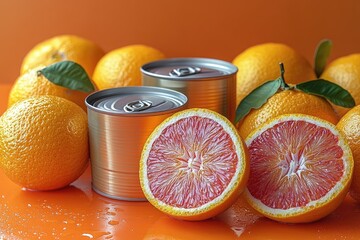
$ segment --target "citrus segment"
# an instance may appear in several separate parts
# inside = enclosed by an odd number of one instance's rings
[[[200,220],[212,217],[228,208],[237,198],[244,188],[248,177],[249,166],[244,146],[236,130],[228,120],[219,114],[209,110],[201,109],[189,109],[175,114],[159,125],[149,137],[143,149],[140,165],[140,182],[145,195],[153,205],[162,211],[174,217],[191,220]]]
[[[289,114],[275,118],[250,134],[246,141],[250,157],[250,175],[246,192],[246,196],[250,204],[261,213],[270,218],[285,222],[307,222],[316,220],[332,212],[343,200],[350,186],[353,168],[353,159],[349,146],[333,124],[311,116],[299,114]]]

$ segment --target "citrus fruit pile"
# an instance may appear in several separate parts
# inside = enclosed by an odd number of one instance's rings
[[[352,138],[359,141],[358,124],[354,119],[357,114],[354,100],[346,88],[327,80],[316,78],[320,71],[315,71],[303,57],[286,45],[269,43],[249,48],[238,56],[233,62],[239,69],[237,77],[239,106],[237,110],[237,127],[240,134],[240,139],[217,114],[200,109],[189,109],[171,116],[156,128],[145,144],[141,158],[140,171],[141,186],[148,200],[158,209],[173,217],[188,220],[200,220],[212,217],[229,207],[229,198],[241,194],[241,189],[233,185],[231,178],[235,176],[241,184],[245,181],[246,187],[243,195],[251,207],[264,216],[278,221],[295,223],[316,221],[333,212],[342,202],[350,189],[355,198],[359,187],[352,183],[353,175],[356,171],[356,154],[352,155],[357,143],[348,141]],[[249,169],[249,178],[244,181],[244,173],[234,170],[234,159],[228,157],[239,155],[233,145],[242,140],[246,140],[246,146],[241,146],[244,158],[237,158],[246,163],[244,167]],[[334,104],[354,109],[349,112],[348,120],[342,119],[337,126],[341,116],[333,109]],[[344,128],[351,128],[351,133],[345,133]],[[279,62],[283,62],[280,66],[280,77],[275,79],[279,74]],[[353,125],[345,127],[344,121]],[[284,75],[284,64],[287,70]],[[225,137],[227,132],[231,137]],[[289,78],[289,83],[284,81]]]
[[[154,207],[173,217],[186,220],[205,220],[226,211],[242,193],[249,205],[262,215],[281,222],[311,222],[327,216],[341,204],[349,191],[351,197],[360,202],[360,109],[358,105],[360,100],[360,53],[342,57],[326,65],[326,61],[331,49],[331,41],[323,41],[318,46],[313,67],[303,56],[287,45],[278,43],[267,43],[250,47],[234,58],[233,64],[238,67],[236,93],[238,105],[235,122],[211,110],[196,108],[184,110],[169,117],[156,128],[144,144],[140,162],[139,179],[145,196]],[[90,92],[108,88],[141,85],[140,67],[146,63],[162,59],[166,56],[157,49],[144,45],[129,45],[105,53],[96,43],[73,35],[62,35],[47,40],[35,46],[25,57],[21,67],[21,73],[14,84],[9,96],[8,109],[0,118],[0,167],[10,179],[27,189],[40,190],[58,189],[70,184],[80,176],[88,165],[89,154],[87,120],[84,99]]]
[[[97,44],[87,39],[73,35],[59,35],[46,40],[36,45],[27,53],[22,62],[20,74],[13,85],[8,98],[8,109],[0,118],[0,167],[10,179],[24,188],[34,190],[51,190],[65,187],[77,179],[84,171],[88,165],[89,158],[88,127],[85,100],[89,93],[97,89],[123,86],[140,85],[140,66],[150,61],[165,58],[160,51],[145,45],[131,45],[114,50],[107,53]]]

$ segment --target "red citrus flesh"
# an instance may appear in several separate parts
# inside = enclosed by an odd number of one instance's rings
[[[289,218],[288,222],[303,222],[315,220],[329,213],[337,207],[346,194],[351,178],[353,165],[351,151],[340,134],[333,125],[323,120],[300,114],[295,115],[281,116],[275,120],[251,134],[246,141],[250,157],[250,175],[247,187],[247,193],[251,195],[250,202],[255,208],[269,217],[274,219]]]
[[[327,129],[305,121],[286,121],[278,124],[264,132],[253,141],[249,147],[251,161],[250,166],[251,171],[250,176],[251,181],[248,184],[248,189],[253,196],[259,199],[267,206],[274,208],[286,209],[296,207],[304,206],[311,201],[317,200],[330,191],[341,178],[344,172],[344,167],[342,157],[343,151],[337,144],[338,138]],[[279,138],[273,138],[276,134]],[[296,140],[291,136],[297,136]]]
[[[159,125],[149,137],[142,152],[139,171],[141,187],[147,199],[158,209],[174,217],[189,220],[202,220],[215,216],[229,207],[245,188],[249,173],[248,158],[246,148],[236,129],[229,120],[217,113],[207,109],[193,108],[176,113]]]
[[[236,154],[235,147],[229,134],[223,131],[222,127],[211,119],[195,116],[191,118],[185,118],[165,128],[160,136],[154,142],[148,158],[148,177],[150,184],[150,188],[153,193],[158,199],[167,204],[178,207],[191,208],[198,207],[221,195],[233,177],[236,170],[238,159]]]

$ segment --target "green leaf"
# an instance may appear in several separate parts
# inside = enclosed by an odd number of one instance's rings
[[[260,86],[256,88],[240,102],[236,110],[236,112],[235,123],[239,122],[241,119],[249,113],[251,109],[257,109],[261,107],[267,100],[277,92],[281,85],[283,81],[281,77],[277,79],[265,82],[265,83]]]
[[[322,79],[316,79],[318,80],[314,80],[306,82],[301,83],[296,85],[295,88],[309,94],[317,95],[325,98],[334,104],[337,105],[348,108],[354,107],[355,106],[355,102],[353,98],[349,92],[345,89],[338,85],[332,82]]]
[[[38,71],[41,74],[54,84],[74,90],[77,90],[85,92],[91,92],[95,90],[95,89],[86,72],[80,64],[70,61],[61,61],[63,62],[58,62],[48,66]]]
[[[332,46],[332,41],[328,39],[323,39],[318,45],[315,52],[314,60],[314,64],[315,72],[317,77],[320,77],[322,73],[326,66],[327,60],[331,52]]]

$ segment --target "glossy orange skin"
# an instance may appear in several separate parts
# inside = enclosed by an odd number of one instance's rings
[[[356,200],[360,203],[360,104],[346,113],[340,120],[337,125],[337,128],[343,133],[349,144],[353,155],[354,161],[354,170],[352,183],[350,189],[350,195]]]
[[[8,109],[0,118],[0,169],[13,181],[22,187],[34,190],[52,190],[64,187],[76,180],[85,170],[89,161],[88,133],[87,118],[86,112],[74,103],[63,98],[52,96],[40,96],[31,98],[18,102]]]

